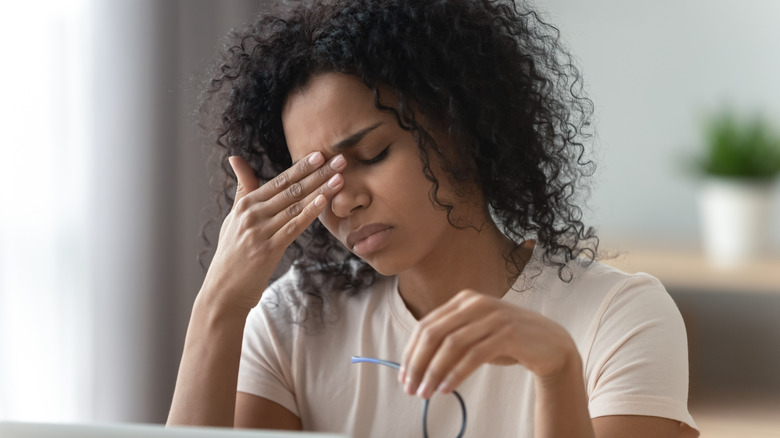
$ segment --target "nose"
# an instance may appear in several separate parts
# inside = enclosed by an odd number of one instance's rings
[[[365,186],[360,182],[358,178],[351,178],[345,174],[344,183],[342,189],[331,199],[331,209],[335,215],[341,218],[346,218],[359,209],[368,207],[371,202],[371,197],[369,192]]]

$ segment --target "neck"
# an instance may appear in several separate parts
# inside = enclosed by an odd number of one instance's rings
[[[469,289],[498,298],[502,297],[510,288],[519,274],[518,267],[522,269],[531,255],[533,243],[522,246],[518,255],[510,259],[515,244],[503,235],[494,224],[488,223],[479,231],[472,228],[458,231],[455,236],[446,247],[439,248],[437,253],[418,265],[399,274],[399,291],[407,307],[416,318],[420,319],[428,313],[443,304],[462,290]]]

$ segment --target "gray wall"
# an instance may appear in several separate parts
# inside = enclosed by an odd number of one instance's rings
[[[169,406],[190,309],[204,275],[196,257],[201,248],[200,230],[204,208],[211,200],[203,146],[193,114],[205,74],[229,29],[251,20],[262,0],[236,0],[217,2],[209,0],[116,0],[96,3],[94,33],[96,56],[94,92],[96,163],[92,213],[94,234],[94,294],[92,404],[92,420],[164,422]]]
[[[763,111],[780,129],[780,2],[770,0],[750,0],[737,3],[723,0],[672,0],[615,2],[604,0],[547,0],[537,2],[558,26],[581,65],[596,109],[597,147],[601,167],[591,202],[590,221],[599,228],[607,245],[620,245],[623,240],[697,247],[699,241],[697,198],[698,180],[682,171],[678,158],[694,152],[699,145],[699,125],[702,116],[728,102],[745,111]],[[691,399],[699,401],[749,395],[780,395],[780,323],[776,317],[780,309],[780,296],[736,291],[720,293],[700,290],[671,290],[673,296],[684,315],[689,332],[691,368]],[[775,190],[772,241],[774,251],[780,254],[780,190]]]
[[[762,110],[780,126],[780,2],[772,0],[750,0],[736,3],[724,0],[672,0],[615,2],[606,0],[538,0],[537,4],[559,28],[581,65],[596,111],[598,160],[601,168],[590,204],[592,210],[589,217],[605,236],[636,237],[653,240],[666,236],[667,240],[693,245],[698,243],[697,180],[680,170],[679,157],[696,150],[699,139],[699,125],[702,115],[729,101],[747,111]],[[780,193],[776,190],[773,240],[775,249],[780,250]]]

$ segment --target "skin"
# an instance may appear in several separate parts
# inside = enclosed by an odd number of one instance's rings
[[[525,367],[536,376],[535,437],[677,437],[679,422],[656,417],[614,416],[591,419],[588,413],[581,359],[571,336],[558,324],[541,315],[500,301],[516,277],[503,256],[513,247],[490,220],[476,185],[455,189],[433,163],[433,169],[442,185],[439,196],[454,206],[456,220],[476,225],[467,229],[454,228],[447,220],[446,212],[432,204],[429,195],[431,184],[423,175],[418,149],[411,135],[399,127],[392,116],[375,109],[372,92],[352,76],[330,73],[312,78],[309,83],[289,95],[281,116],[294,165],[286,172],[260,188],[249,165],[235,156],[230,161],[239,181],[235,205],[223,225],[216,254],[194,306],[168,424],[204,424],[262,428],[301,429],[300,419],[273,401],[235,391],[244,323],[249,310],[256,305],[285,249],[317,216],[333,235],[352,250],[350,234],[371,223],[389,229],[370,248],[355,246],[356,253],[383,275],[398,275],[399,291],[408,308],[420,322],[402,356],[399,381],[408,393],[428,398],[436,391],[450,392],[479,367],[486,363]],[[446,149],[449,140],[432,128],[436,142]],[[531,245],[521,248],[520,262],[529,258]]]

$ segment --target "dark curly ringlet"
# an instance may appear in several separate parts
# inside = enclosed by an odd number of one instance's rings
[[[574,274],[565,263],[578,257],[590,262],[597,256],[598,240],[592,228],[585,227],[577,202],[583,177],[592,176],[594,164],[583,158],[593,104],[584,94],[581,76],[560,40],[559,32],[523,2],[490,0],[337,0],[281,3],[266,7],[251,26],[233,32],[220,64],[203,97],[202,110],[219,118],[216,128],[219,166],[225,177],[221,195],[222,217],[232,203],[236,181],[226,158],[236,154],[250,162],[262,184],[292,165],[283,132],[281,114],[286,96],[320,73],[337,72],[354,75],[373,91],[377,108],[392,113],[402,128],[411,132],[418,143],[426,177],[432,181],[432,201],[451,212],[453,207],[438,197],[438,182],[429,165],[431,153],[455,182],[478,182],[493,219],[518,246],[531,237],[548,250],[543,262],[557,267],[560,279],[569,282]],[[317,220],[289,250],[288,257],[304,270],[302,289],[316,299],[307,299],[303,318],[317,314],[331,289],[353,294],[372,283],[379,274],[341,245]],[[453,140],[454,153],[441,150],[419,120],[419,114],[442,125]],[[397,105],[390,107],[380,104],[380,90],[390,90]],[[321,281],[325,277],[333,280],[326,288]]]

